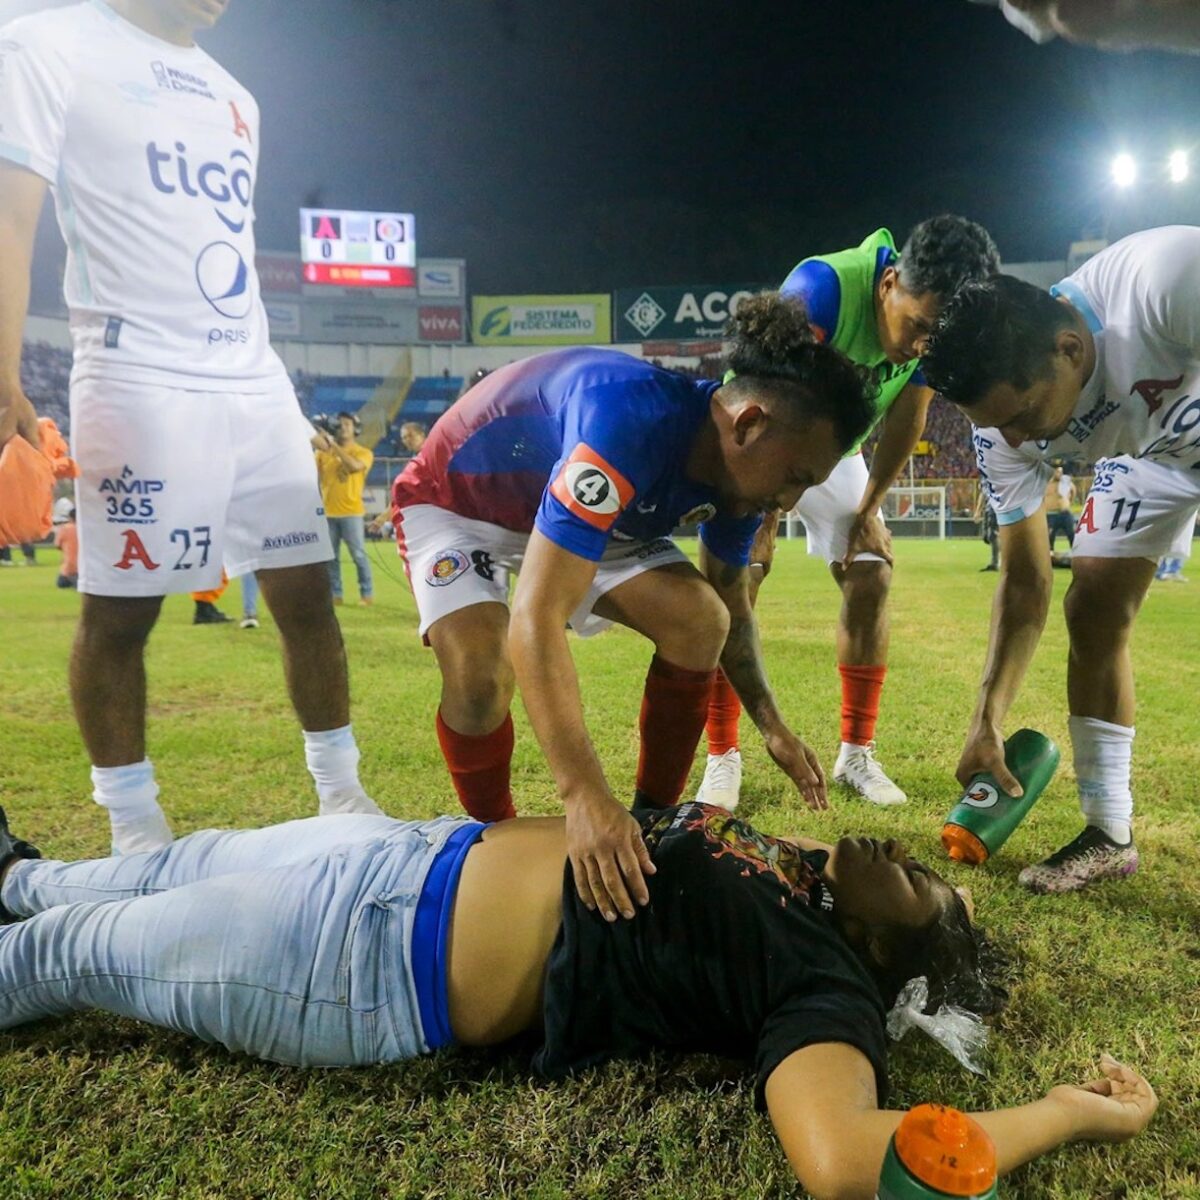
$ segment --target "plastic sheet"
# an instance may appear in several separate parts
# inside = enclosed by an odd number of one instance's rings
[[[928,1001],[928,982],[925,976],[910,979],[904,986],[887,1018],[887,1032],[893,1040],[900,1041],[911,1028],[919,1029],[943,1047],[965,1067],[976,1074],[984,1075],[981,1058],[988,1042],[988,1030],[982,1019],[976,1014],[958,1006],[941,1005],[934,1014],[925,1014],[924,1009]]]

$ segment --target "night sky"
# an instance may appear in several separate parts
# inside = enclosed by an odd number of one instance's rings
[[[1128,147],[1161,161],[1176,144],[1200,149],[1200,57],[1102,53],[1061,44],[1038,47],[1007,25],[997,11],[958,0],[692,0],[238,0],[202,44],[257,95],[263,112],[263,151],[257,198],[259,246],[295,250],[299,204],[413,211],[422,255],[466,257],[473,291],[601,291],[644,284],[777,280],[799,257],[852,244],[883,223],[901,239],[913,223],[940,210],[959,211],[988,225],[1008,261],[1065,257],[1068,242],[1107,217],[1112,232],[1168,220],[1200,221],[1200,178],[1172,191],[1148,177],[1133,198],[1116,202],[1105,179],[1112,152]]]

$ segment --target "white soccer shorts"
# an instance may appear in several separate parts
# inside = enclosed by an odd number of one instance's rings
[[[1099,461],[1077,525],[1072,557],[1129,558],[1190,557],[1195,520],[1200,501],[1200,473],[1158,461],[1122,456]]]
[[[518,573],[530,535],[466,517],[434,505],[416,504],[400,509],[396,523],[397,540],[417,605],[422,638],[436,621],[457,611],[476,604],[495,602],[507,605],[509,576]],[[647,542],[611,542],[584,599],[568,622],[577,635],[588,637],[607,629],[612,623],[591,613],[599,599],[617,586],[645,572],[672,563],[688,563],[687,555],[669,537]]]
[[[158,596],[210,589],[220,585],[223,566],[231,578],[251,571],[323,562],[332,556],[310,440],[313,431],[301,413],[289,380],[264,393],[226,393],[90,379],[73,383],[70,396],[72,453],[82,470],[75,486],[80,549],[79,591],[95,595],[121,597]]]
[[[822,485],[809,489],[803,494],[794,511],[799,515],[805,526],[808,555],[821,557],[829,564],[841,562],[848,548],[849,534],[867,485],[869,475],[862,453],[842,458]],[[853,561],[885,561],[881,556],[870,553],[858,553]]]

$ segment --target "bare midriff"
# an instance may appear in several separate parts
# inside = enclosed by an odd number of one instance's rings
[[[521,818],[491,826],[467,855],[457,889],[449,941],[448,964],[449,1017],[457,1042],[466,1045],[493,1045],[541,1023],[542,983],[546,962],[561,922],[561,891],[566,858],[564,818]]]

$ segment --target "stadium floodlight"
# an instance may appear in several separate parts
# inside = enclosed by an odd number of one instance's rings
[[[1168,161],[1168,174],[1172,183],[1182,183],[1189,177],[1189,157],[1186,150],[1175,150],[1170,155]]]
[[[1123,152],[1115,156],[1111,165],[1111,172],[1114,183],[1121,188],[1131,187],[1137,178],[1137,163],[1131,154]]]

